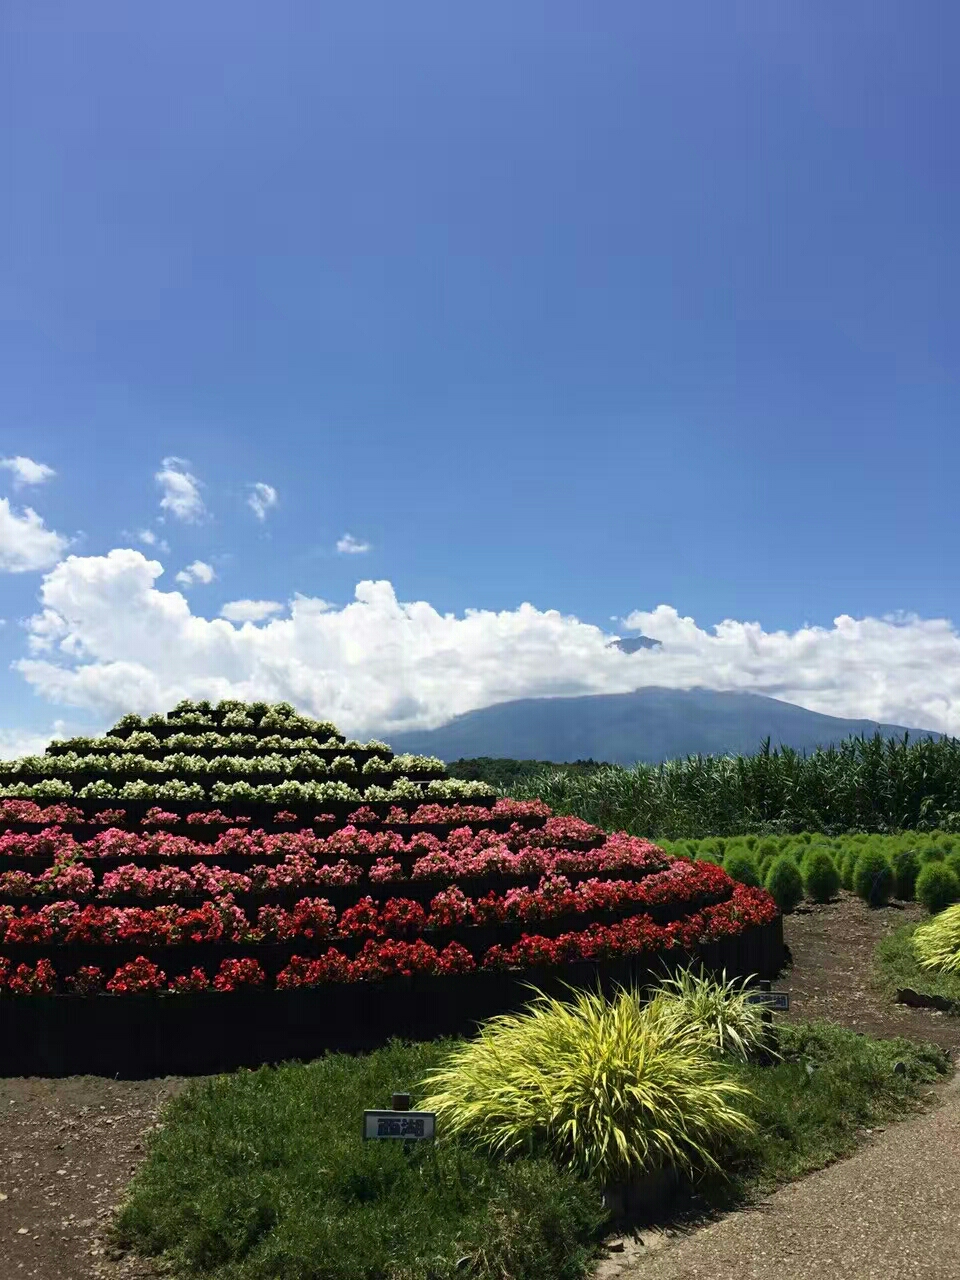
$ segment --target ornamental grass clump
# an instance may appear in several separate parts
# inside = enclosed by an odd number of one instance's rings
[[[727,979],[725,970],[719,980],[704,973],[697,974],[688,968],[663,981],[661,999],[674,1006],[679,1019],[699,1028],[705,1045],[711,1052],[750,1061],[762,1050],[768,1050],[769,1028],[764,1021],[762,1006],[749,1001],[748,979]]]
[[[668,1166],[686,1171],[717,1166],[716,1151],[753,1134],[753,1124],[740,1108],[752,1095],[708,1048],[702,1027],[682,1016],[682,1002],[661,995],[644,1005],[635,992],[621,992],[610,1002],[597,993],[580,993],[569,1004],[539,994],[527,1013],[498,1016],[485,1025],[478,1037],[457,1047],[442,1066],[425,1077],[423,1109],[437,1111],[439,1131],[492,1152],[508,1155],[546,1151],[566,1167],[608,1185]]]
[[[931,920],[917,927],[913,935],[912,941],[917,960],[921,968],[949,974],[960,974],[960,905],[954,905],[943,910]]]

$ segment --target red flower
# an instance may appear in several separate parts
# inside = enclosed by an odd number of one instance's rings
[[[160,968],[145,957],[139,955],[135,960],[118,967],[113,977],[107,984],[107,991],[116,994],[127,994],[151,992],[162,990],[164,985],[166,976]]]
[[[48,995],[54,992],[56,984],[56,974],[50,961],[46,959],[40,959],[34,967],[21,963],[7,981],[7,988],[13,995]]]
[[[168,990],[175,993],[184,993],[208,990],[211,984],[204,970],[198,967],[193,967],[189,974],[176,976],[168,985]]]
[[[254,958],[236,959],[224,959],[213,981],[215,989],[222,992],[234,991],[241,987],[251,987],[262,986],[266,978],[264,971]]]
[[[65,984],[67,990],[80,995],[89,995],[101,992],[104,987],[104,974],[98,966],[81,966],[72,974],[66,977]]]

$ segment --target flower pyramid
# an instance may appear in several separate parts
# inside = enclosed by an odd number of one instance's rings
[[[44,755],[0,763],[0,1005],[13,996],[62,996],[74,1001],[148,993],[161,998],[306,988],[327,991],[441,978],[454,986],[482,973],[573,972],[576,965],[699,954],[778,921],[777,909],[767,893],[734,883],[718,866],[674,859],[646,840],[553,814],[545,804],[500,798],[485,784],[451,779],[435,758],[395,754],[383,742],[346,741],[332,724],[303,717],[290,704],[184,702],[165,715],[124,716],[105,737],[52,742]]]

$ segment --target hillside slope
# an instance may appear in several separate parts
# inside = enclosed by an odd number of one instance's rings
[[[388,735],[395,750],[435,755],[447,761],[484,756],[562,762],[590,759],[625,764],[659,761],[694,754],[753,754],[768,736],[773,746],[786,745],[802,751],[837,742],[854,735],[902,736],[906,728],[865,719],[846,719],[820,714],[783,701],[751,693],[648,687],[624,694],[522,699],[498,704],[466,713],[435,729]],[[935,735],[930,731],[912,729],[911,737]]]

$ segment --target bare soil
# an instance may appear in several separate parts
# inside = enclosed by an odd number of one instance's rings
[[[164,1102],[186,1084],[181,1078],[124,1081],[94,1077],[74,1077],[63,1079],[0,1079],[0,1278],[45,1280],[157,1280],[150,1263],[112,1256],[107,1235],[111,1216],[144,1153],[146,1136]],[[935,1042],[955,1053],[960,1049],[960,1019],[928,1010],[892,1005],[872,988],[874,946],[885,933],[922,916],[918,907],[898,905],[872,910],[851,895],[824,906],[806,905],[785,920],[785,937],[792,958],[777,984],[791,992],[792,1008],[786,1017],[800,1019],[825,1018],[875,1036],[901,1036]]]

